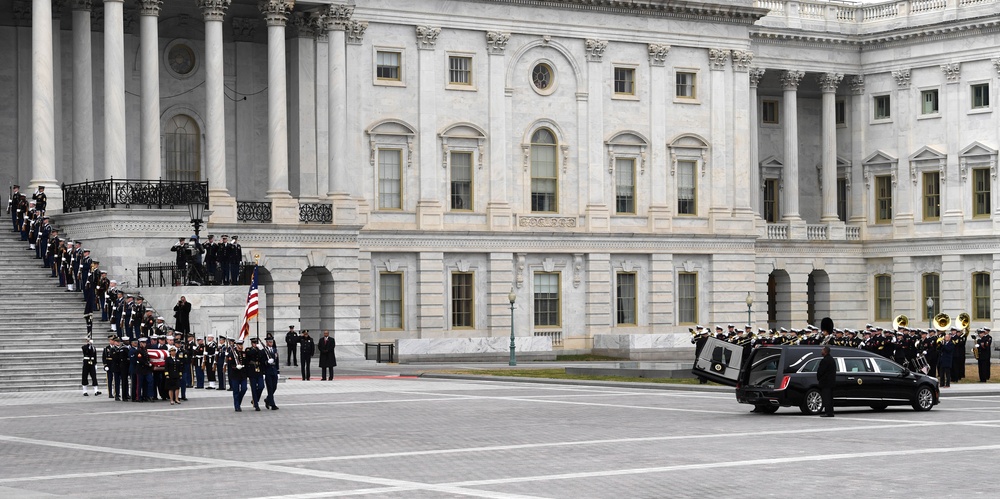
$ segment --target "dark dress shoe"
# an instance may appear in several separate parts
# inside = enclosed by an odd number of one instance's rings
[[[271,408],[272,410],[276,410],[280,409],[275,405],[272,405]]]
[[[235,408],[235,412],[242,412],[241,408]]]

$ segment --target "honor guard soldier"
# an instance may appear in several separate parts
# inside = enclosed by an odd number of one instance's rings
[[[264,366],[265,358],[258,338],[251,338],[251,347],[245,351],[246,361],[246,373],[249,379],[250,388],[252,397],[252,403],[255,411],[260,411],[259,404],[260,399],[265,387],[264,378]]]
[[[45,185],[40,185],[32,196],[32,198],[36,204],[36,209],[43,213],[46,211],[47,205],[47,197],[45,193]]]
[[[236,412],[242,412],[241,407],[242,401],[247,390],[247,375],[246,356],[243,347],[243,340],[235,341],[235,347],[229,350],[226,356],[226,364],[230,373],[230,383],[233,387],[233,397],[234,407]]]
[[[14,233],[18,230],[16,219],[16,202],[20,199],[21,195],[19,191],[20,187],[19,185],[13,185],[10,196],[8,202],[6,212],[11,215],[12,224]]]
[[[116,357],[118,348],[117,341],[117,336],[111,334],[108,338],[108,345],[103,348],[102,355],[102,362],[103,368],[106,374],[108,395],[109,398],[116,398],[116,393],[114,385],[114,381],[117,370]]]
[[[207,336],[204,350],[203,367],[206,373],[208,384],[207,389],[217,389],[216,381],[217,383],[216,375],[217,371],[216,367],[217,357],[217,351],[218,345],[212,335]]]
[[[89,337],[85,337],[82,347],[83,358],[82,367],[82,390],[83,396],[89,396],[88,389],[88,378],[92,383],[95,392],[95,396],[101,394],[98,383],[96,373],[97,352]]]
[[[216,255],[219,267],[221,268],[222,278],[223,285],[229,285],[234,282],[230,272],[231,268],[229,265],[229,257],[232,250],[232,244],[229,240],[229,235],[222,235],[222,242],[217,244],[217,251]]]
[[[175,339],[176,357],[176,362],[179,366],[177,373],[180,377],[178,386],[180,396],[178,400],[183,401],[187,401],[186,392],[190,378],[191,367],[190,365],[191,353],[189,347],[185,344],[178,344]]]
[[[976,340],[976,346],[978,349],[978,359],[977,359],[980,382],[987,382],[991,376],[990,365],[992,346],[993,341],[990,328],[983,327],[980,335]]]
[[[195,368],[195,389],[205,389],[205,362],[206,346],[203,338],[197,338],[195,346],[193,350],[193,361]]]
[[[267,391],[267,395],[265,399],[265,407],[271,410],[277,410],[279,409],[274,400],[274,394],[277,387],[280,370],[279,362],[280,358],[273,337],[266,338],[266,344],[263,350],[265,360],[264,371],[265,386]]]
[[[229,349],[227,338],[223,335],[220,335],[218,348],[216,350],[216,366],[218,381],[218,389],[223,390],[227,390],[226,379],[226,374],[228,370],[225,360]]]
[[[126,336],[121,339],[122,342],[116,353],[115,364],[115,388],[116,400],[119,400],[119,394],[121,401],[130,401],[131,397],[129,388],[129,384],[131,367],[131,359],[134,355],[134,351],[136,343],[129,343],[130,339]]]
[[[207,242],[202,245],[205,251],[205,262],[208,275],[208,284],[213,285],[219,282],[218,275],[219,249],[219,245],[215,240],[215,234],[209,234]]]
[[[229,256],[230,276],[231,284],[238,284],[240,277],[240,263],[241,265],[243,255],[241,246],[238,241],[238,236],[233,235],[232,238],[232,243]]]

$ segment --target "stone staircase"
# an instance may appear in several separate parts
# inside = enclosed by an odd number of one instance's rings
[[[41,268],[41,261],[34,258],[34,251],[26,251],[27,243],[20,241],[18,234],[0,228],[0,295],[2,299],[0,306],[0,393],[30,391],[79,389],[82,360],[81,346],[86,335],[86,324],[83,318],[84,305],[82,293],[71,293],[58,286],[58,280],[51,277],[51,270]],[[97,320],[94,325],[94,341],[98,354],[98,383],[102,388],[106,383],[100,360],[100,353],[106,343],[107,324]]]

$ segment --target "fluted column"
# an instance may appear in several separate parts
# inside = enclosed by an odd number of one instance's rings
[[[226,181],[226,147],[224,78],[223,55],[223,22],[231,0],[198,0],[198,5],[204,17],[205,27],[205,84],[206,104],[205,121],[206,165],[211,197],[228,196]]]
[[[294,4],[293,0],[261,0],[258,5],[264,16],[268,32],[268,182],[267,197],[273,199],[279,198],[286,199],[291,198],[288,186],[288,155],[285,32],[288,17]]]
[[[751,67],[749,71],[750,97],[750,125],[749,130],[751,174],[750,184],[751,188],[751,207],[755,215],[755,220],[762,220],[761,213],[761,203],[760,199],[762,186],[760,176],[759,141],[759,123],[758,110],[760,106],[758,99],[758,86],[766,71],[764,68]]]
[[[822,92],[821,134],[822,156],[821,177],[822,181],[821,198],[821,222],[826,223],[838,221],[837,206],[837,141],[835,107],[836,91],[844,75],[840,73],[825,73],[818,76],[818,82]]]
[[[91,12],[92,8],[92,0],[72,0],[73,38],[73,68],[72,151],[72,167],[68,169],[73,172],[72,181],[77,182],[95,179],[94,164],[93,95]]]
[[[54,92],[53,71],[53,52],[52,7],[51,0],[32,0],[32,66],[31,75],[32,89],[31,93],[32,111],[32,186],[46,185],[47,189],[54,190],[55,178]]]
[[[329,157],[328,197],[334,202],[334,224],[352,224],[356,221],[358,208],[355,197],[361,196],[360,182],[351,182],[346,152],[347,142],[347,131],[346,24],[350,21],[354,11],[354,6],[330,5],[326,12],[328,35],[329,61],[328,65],[329,91],[328,111]]]
[[[105,138],[104,177],[123,179],[127,177],[126,164],[126,128],[125,105],[124,62],[124,0],[104,0],[104,91],[105,109],[104,132]]]
[[[141,137],[140,170],[142,179],[153,180],[161,177],[159,84],[158,45],[158,18],[162,5],[162,0],[143,0],[139,1],[141,58],[140,77],[140,129]]]
[[[783,89],[783,111],[782,116],[784,140],[784,176],[783,181],[785,188],[784,204],[783,208],[784,220],[791,222],[802,221],[799,212],[799,195],[798,138],[797,115],[797,88],[804,75],[804,71],[782,71],[780,79]]]

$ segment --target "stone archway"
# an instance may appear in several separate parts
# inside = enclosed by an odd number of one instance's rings
[[[767,295],[768,315],[768,328],[774,329],[791,324],[791,284],[789,274],[784,270],[776,269],[768,276],[768,291]]]
[[[320,337],[319,332],[325,329],[333,330],[335,313],[335,289],[333,276],[329,270],[324,267],[310,267],[303,271],[299,284],[300,307],[300,322],[302,330],[310,330],[313,337]]]
[[[809,274],[807,281],[807,322],[818,327],[822,318],[826,317],[830,317],[831,312],[830,301],[830,282],[829,275],[823,270],[815,270]]]

